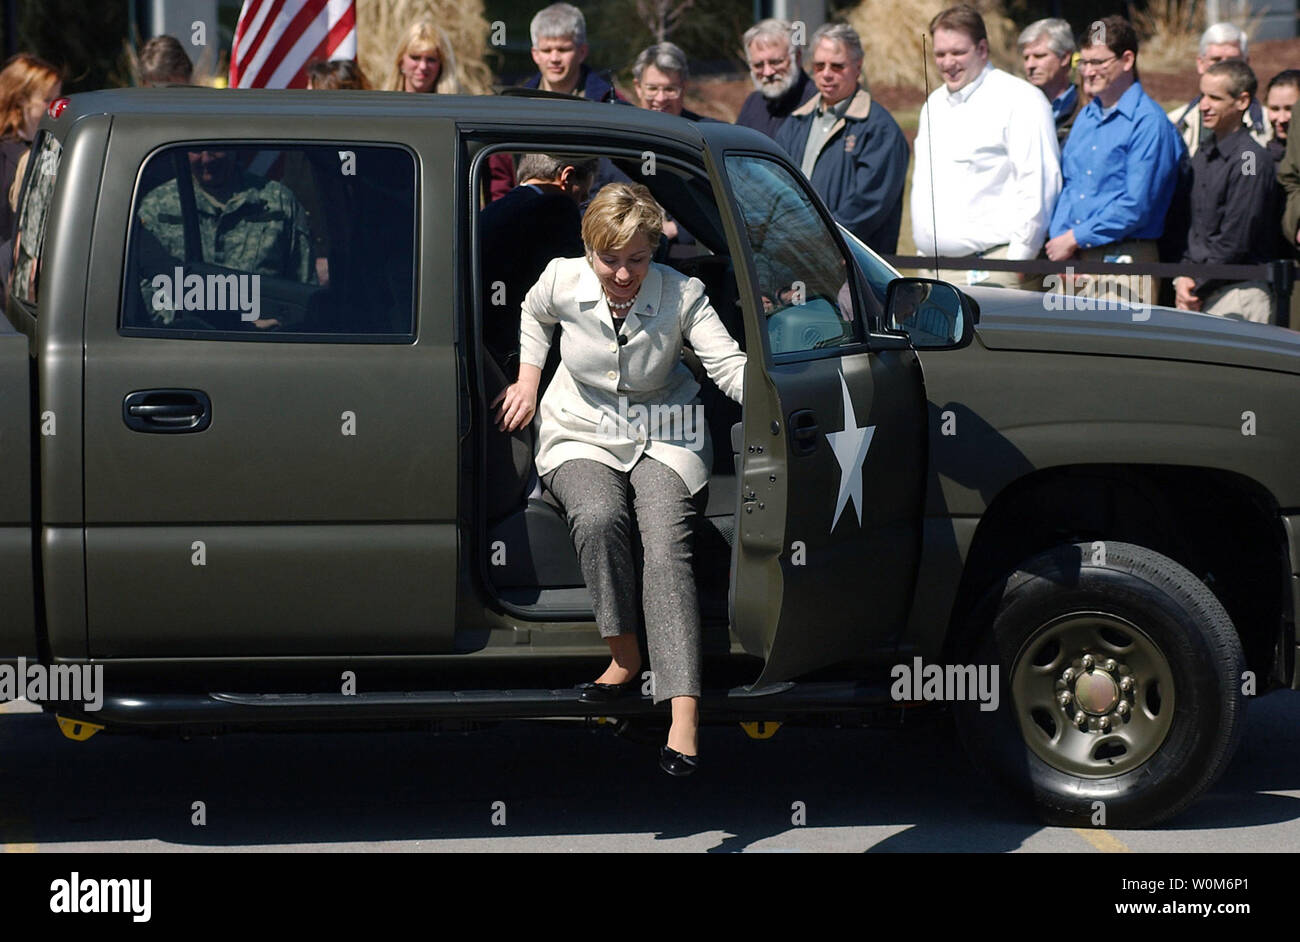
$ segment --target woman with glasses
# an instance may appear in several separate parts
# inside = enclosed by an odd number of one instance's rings
[[[669,41],[647,47],[638,56],[633,65],[634,86],[641,108],[685,118],[692,121],[713,121],[684,107],[685,86],[688,75],[687,57],[681,48]],[[693,246],[695,238],[670,217],[666,217],[662,232],[672,250],[672,246]]]
[[[638,56],[633,65],[634,86],[640,106],[645,109],[682,117],[693,121],[708,120],[684,107],[685,87],[688,76],[688,66],[685,54],[681,48],[669,41],[647,47]]]

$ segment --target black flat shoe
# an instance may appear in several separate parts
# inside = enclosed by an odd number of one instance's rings
[[[660,767],[669,774],[678,777],[687,776],[695,772],[699,764],[699,756],[687,756],[665,745],[660,750]]]
[[[604,703],[632,696],[639,696],[640,678],[639,674],[623,684],[608,684],[597,682],[586,682],[578,685],[579,695],[579,701],[589,703]]]

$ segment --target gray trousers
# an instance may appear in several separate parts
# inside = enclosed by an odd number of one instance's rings
[[[654,703],[678,696],[700,696],[701,626],[692,562],[695,521],[701,513],[706,489],[692,497],[678,473],[662,463],[644,455],[629,472],[622,472],[590,459],[571,459],[543,477],[543,483],[563,505],[585,582],[590,592],[601,637],[636,633],[639,607],[644,609]],[[639,535],[642,607],[638,605],[633,518]]]

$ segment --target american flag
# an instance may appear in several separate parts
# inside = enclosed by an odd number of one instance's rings
[[[233,88],[306,88],[305,65],[312,59],[355,58],[357,46],[355,0],[245,0],[236,27],[232,51],[229,85]]]

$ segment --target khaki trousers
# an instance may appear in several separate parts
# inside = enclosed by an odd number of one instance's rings
[[[932,269],[923,269],[918,272],[918,277],[929,278],[938,278],[957,284],[1018,288],[1025,287],[1025,279],[1032,279],[1033,275],[1026,275],[1013,271],[963,270],[942,269],[943,278]],[[981,258],[1006,259],[1009,248],[1009,244],[1003,244],[978,253]]]
[[[1075,290],[1076,296],[1135,302],[1147,305],[1155,304],[1161,287],[1161,280],[1151,275],[1088,275],[1085,281],[1080,281]],[[1078,255],[1083,261],[1102,262],[1117,257],[1133,263],[1159,262],[1158,248],[1155,240],[1127,240],[1090,249],[1080,249]]]
[[[1202,302],[1202,311],[1210,314],[1237,318],[1252,322],[1267,324],[1272,322],[1272,299],[1269,282],[1253,281],[1229,284],[1215,292]]]

